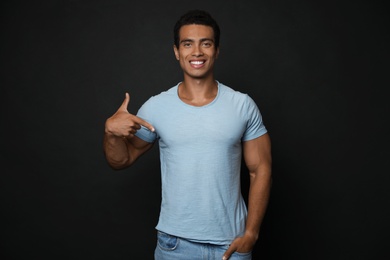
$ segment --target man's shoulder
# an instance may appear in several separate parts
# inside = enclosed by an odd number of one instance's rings
[[[160,113],[162,113],[166,108],[174,106],[175,102],[175,95],[177,87],[175,86],[168,89],[150,97],[144,102],[138,111],[137,115],[141,115],[151,117],[151,114]],[[151,120],[150,118],[148,119]]]
[[[249,97],[248,94],[242,92],[234,89],[224,84],[219,82],[219,84],[220,90],[222,95],[225,95],[234,98],[234,99],[245,100]]]
[[[177,85],[166,90],[161,92],[158,94],[151,96],[147,102],[154,102],[165,101],[167,99],[175,97],[175,95],[177,92]]]

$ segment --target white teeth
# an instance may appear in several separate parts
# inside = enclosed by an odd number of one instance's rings
[[[200,65],[204,63],[203,61],[191,61],[191,64],[198,65]]]

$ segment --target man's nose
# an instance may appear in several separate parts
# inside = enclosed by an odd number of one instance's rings
[[[195,45],[193,51],[192,55],[195,56],[202,56],[203,54],[202,49],[200,45]]]

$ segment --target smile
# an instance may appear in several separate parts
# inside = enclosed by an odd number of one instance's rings
[[[201,61],[197,60],[198,61],[190,61],[191,68],[192,67],[196,69],[199,69],[203,67],[205,63],[205,61]]]
[[[205,63],[205,61],[190,61],[191,64],[196,65],[200,65]]]

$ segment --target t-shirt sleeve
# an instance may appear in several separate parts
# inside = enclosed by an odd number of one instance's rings
[[[147,122],[153,125],[153,116],[152,98],[151,98],[146,102],[144,103],[138,111],[137,116],[141,118]],[[145,141],[149,143],[153,143],[157,138],[157,134],[156,133],[151,131],[147,128],[146,127],[141,125],[141,128],[136,132],[135,136],[136,136]]]
[[[251,97],[247,96],[247,101],[246,99],[247,107],[247,118],[248,116],[246,129],[242,137],[242,141],[248,141],[256,138],[267,133],[267,130],[263,122],[261,113],[256,104]]]

